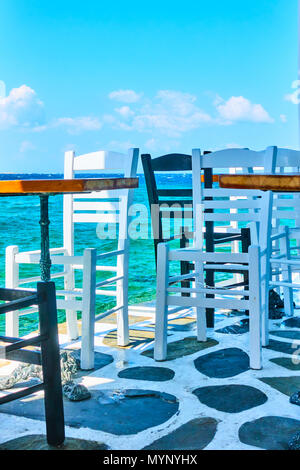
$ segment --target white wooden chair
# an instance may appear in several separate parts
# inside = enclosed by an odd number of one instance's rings
[[[260,173],[281,174],[295,172],[299,172],[300,168],[300,151],[274,147],[268,147],[266,150],[258,152],[251,151],[247,149],[242,150],[238,149],[229,149],[202,156],[202,164],[203,168],[208,168],[213,167],[215,173]],[[272,224],[272,247],[270,247],[269,258],[268,262],[271,269],[269,276],[270,281],[269,288],[283,292],[285,308],[285,313],[289,316],[293,314],[293,301],[292,288],[283,287],[281,281],[289,279],[293,282],[298,281],[300,284],[300,276],[297,266],[290,266],[288,273],[286,266],[282,271],[282,266],[270,261],[276,259],[276,257],[285,256],[289,242],[283,239],[283,233],[281,228],[284,224],[293,227],[300,227],[300,213],[299,209],[300,195],[295,193],[287,194],[274,193],[273,201]],[[263,324],[263,333],[262,342],[263,346],[267,346],[269,342],[268,331],[268,311],[265,311],[265,320]],[[291,231],[285,232],[287,237],[293,236],[293,240],[297,244],[293,248],[293,252],[296,248],[300,255],[300,231],[295,230]],[[232,232],[237,228],[237,222],[231,222]],[[234,252],[238,252],[238,244],[234,241],[233,246]],[[252,238],[255,237],[254,244],[257,237],[253,231],[254,227],[252,227]],[[236,282],[241,281],[240,276],[236,276]],[[215,230],[224,230],[217,227]],[[222,164],[224,168],[219,168]],[[232,208],[232,212],[237,211]],[[251,162],[252,167],[248,165]]]
[[[167,318],[168,306],[196,307],[197,321],[197,336],[199,341],[206,341],[206,331],[205,308],[225,308],[243,310],[249,310],[250,322],[250,364],[253,369],[261,369],[261,340],[262,332],[266,327],[265,323],[268,297],[266,291],[268,280],[267,260],[271,230],[272,192],[229,190],[219,188],[204,190],[200,182],[201,169],[205,158],[198,149],[192,151],[193,191],[194,224],[194,247],[169,251],[168,244],[159,244],[158,255],[157,295],[154,358],[159,361],[165,360],[167,356]],[[209,220],[230,224],[231,222],[255,224],[259,229],[259,246],[252,245],[247,253],[203,253],[203,223]],[[204,272],[208,269],[215,269],[227,271],[247,271],[249,275],[249,288],[226,289],[221,283],[213,289],[206,287],[204,283]],[[183,276],[169,276],[169,266],[171,261],[185,261],[194,263],[194,272]],[[176,283],[180,283],[184,279],[195,279],[194,286],[190,288],[176,287]],[[222,298],[206,298],[210,294],[222,296]],[[184,297],[180,295],[184,292],[193,294],[191,297]],[[218,212],[210,213],[205,212],[206,209],[218,210]],[[214,158],[214,154],[209,154],[206,158]]]
[[[294,316],[293,289],[300,289],[300,264],[298,260],[300,252],[300,193],[274,193],[273,203],[272,226],[272,249],[270,255],[271,274],[270,276],[269,289],[273,288],[283,293],[285,316]],[[300,151],[290,149],[278,148],[277,152],[275,173],[281,174],[294,173],[299,173],[300,169]],[[269,343],[268,333],[266,331],[265,345]]]
[[[276,170],[276,162],[278,165],[278,156],[277,147],[271,146],[261,151],[255,151],[248,149],[227,149],[201,155],[200,159],[201,171],[205,172],[208,169],[212,169],[214,175],[225,173],[236,174],[274,173]],[[214,226],[214,231],[220,234],[224,233],[237,234],[241,234],[241,227],[239,227],[239,222],[232,217],[231,221],[221,221],[220,214],[212,215],[205,219],[207,225],[208,219]],[[239,274],[234,274],[233,278],[235,286],[244,285],[247,276]],[[237,254],[240,250],[240,241],[233,241],[231,244],[231,251]],[[262,325],[263,334],[263,338],[265,337],[265,332],[268,328],[267,313],[265,309],[265,319]],[[255,226],[251,223],[251,238],[255,237],[256,243],[259,244],[258,237],[255,231]],[[232,280],[222,282],[224,286],[232,284]],[[231,207],[230,212],[236,214],[238,209]],[[231,191],[230,201],[234,201],[235,197]],[[222,237],[217,244],[224,244]],[[206,278],[212,283],[211,274]],[[214,194],[214,191],[211,191],[211,198]],[[266,258],[263,259],[266,263]],[[263,345],[265,345],[264,338]]]
[[[64,247],[50,249],[52,265],[63,266],[63,271],[52,274],[53,279],[64,278],[64,290],[57,290],[57,304],[59,309],[65,309],[66,315],[68,335],[71,340],[78,339],[77,312],[82,312],[82,332],[81,369],[92,369],[94,365],[94,322],[113,313],[117,313],[117,341],[120,346],[126,346],[129,341],[128,308],[128,271],[129,249],[128,226],[129,222],[128,211],[133,199],[133,190],[114,190],[84,194],[64,195],[63,224]],[[131,177],[136,177],[139,149],[130,149],[127,155],[109,151],[100,151],[79,156],[75,156],[74,151],[66,152],[64,176],[66,180],[76,177],[76,173],[91,172],[106,173]],[[116,224],[117,249],[110,252],[100,253],[94,248],[87,248],[78,257],[74,239],[74,227],[79,223]],[[6,248],[6,287],[19,287],[37,281],[38,277],[25,278],[21,279],[19,275],[19,264],[39,264],[40,251],[20,252],[17,246]],[[22,312],[13,312],[6,315],[6,334],[13,337],[17,337],[19,328],[19,315],[34,313],[26,310]],[[107,311],[95,316],[96,295],[116,298],[116,306]],[[78,288],[75,275],[76,270],[82,271],[82,285]],[[96,275],[98,271],[109,277],[97,283]]]
[[[297,265],[292,263],[289,267],[275,262],[276,258],[285,257],[289,249],[291,236],[296,245],[292,248],[300,254],[300,231],[292,230],[291,227],[300,227],[300,195],[295,193],[287,194],[274,193],[273,201],[272,222],[272,245],[269,253],[267,262],[272,271],[269,275],[270,282],[268,291],[273,288],[279,292],[283,291],[285,310],[286,315],[291,316],[293,313],[293,300],[292,289],[295,288],[295,280],[300,284],[300,277]],[[231,150],[221,151],[207,156],[203,156],[204,164],[204,168],[214,165],[214,172],[245,173],[260,173],[281,174],[294,172],[298,173],[300,169],[300,151],[274,147],[268,147],[265,151],[255,152],[245,149],[245,153],[238,150]],[[262,342],[263,346],[267,346],[269,342],[268,331],[268,311],[266,311],[263,326],[263,333]],[[251,234],[253,243],[259,243],[253,225]],[[284,287],[287,281],[294,284],[291,288]],[[236,242],[234,245],[234,252],[239,251]],[[220,170],[217,169],[220,164],[227,167]],[[250,160],[254,164],[252,168],[247,165]],[[289,230],[285,231],[282,226],[290,226]],[[236,222],[230,224],[235,228],[237,227]],[[240,168],[235,168],[234,163],[240,165]],[[214,162],[214,156],[220,155]],[[209,159],[210,155],[213,159],[210,163]]]

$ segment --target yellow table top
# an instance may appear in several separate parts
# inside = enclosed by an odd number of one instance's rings
[[[219,184],[222,188],[245,189],[252,189],[279,192],[300,192],[300,174],[278,174],[274,175],[268,174],[258,174],[236,175],[230,175],[224,174],[219,176]]]
[[[75,193],[87,193],[95,191],[123,189],[129,189],[138,187],[138,178],[106,178],[84,179],[70,179],[52,180],[48,179],[42,180],[0,180],[0,196],[33,195],[47,195]]]

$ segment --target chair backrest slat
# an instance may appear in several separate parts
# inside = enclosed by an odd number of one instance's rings
[[[158,196],[163,196],[168,197],[166,196],[183,197],[191,197],[192,195],[192,189],[185,189],[180,188],[176,189],[159,189],[157,190]]]
[[[240,222],[244,222],[259,221],[260,217],[260,215],[256,213],[234,213],[230,212],[224,213],[217,213],[213,212],[215,213],[205,213],[204,216],[204,221],[223,222],[229,222],[233,221]]]
[[[131,172],[132,158],[131,160],[130,155],[116,152],[108,151],[98,151],[91,153],[82,155],[74,157],[74,163],[73,167],[74,171],[99,171],[104,170],[118,173],[122,173],[128,177]]]
[[[73,216],[73,222],[76,223],[106,223],[104,224],[111,223],[119,223],[119,216],[116,214],[108,213],[110,214],[104,213],[74,213]]]
[[[151,164],[153,171],[163,172],[192,171],[191,157],[190,155],[182,154],[176,154],[172,153],[174,154],[169,154],[158,157],[152,160]]]
[[[74,255],[74,224],[79,223],[102,223],[106,224],[110,223],[119,224],[119,237],[123,236],[127,237],[128,221],[128,210],[133,198],[133,190],[123,189],[118,190],[95,192],[88,194],[64,195],[64,246],[67,250],[69,255]],[[128,154],[122,154],[117,152],[105,151],[99,151],[87,154],[76,156],[74,152],[66,152],[65,157],[65,170],[64,175],[65,179],[71,179],[85,172],[97,171],[100,174],[119,175],[125,177],[136,177],[139,153],[139,149],[129,149]]]
[[[232,200],[225,199],[227,200],[205,200],[203,203],[205,209],[215,209],[213,210],[220,209],[224,210],[237,209],[243,209],[247,210],[251,209],[255,209],[259,208],[260,203],[258,199],[250,199],[243,197],[245,198],[240,199]]]
[[[255,151],[247,149],[227,149],[216,151],[206,155],[201,155],[201,169],[209,168],[213,168],[213,174],[230,172],[233,173],[256,173],[271,173],[275,171],[277,156],[277,147],[269,147],[262,151]]]
[[[74,201],[73,210],[76,211],[116,211],[120,208],[117,202],[108,201],[110,202],[99,201],[95,202],[96,201]]]

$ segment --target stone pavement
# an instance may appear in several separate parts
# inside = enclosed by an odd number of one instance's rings
[[[208,343],[197,343],[195,336],[195,319],[190,311],[171,316],[169,321],[168,354],[167,361],[158,363],[153,360],[154,325],[152,320],[142,311],[130,317],[130,345],[125,348],[117,348],[114,318],[109,318],[97,323],[95,339],[97,354],[95,371],[80,371],[74,379],[87,387],[93,396],[89,400],[78,402],[65,401],[66,434],[68,438],[63,449],[106,449],[121,450],[152,449],[156,450],[245,449],[288,449],[288,442],[300,429],[300,407],[289,402],[290,395],[300,390],[300,316],[290,319],[270,321],[271,329],[270,346],[263,349],[263,369],[255,372],[249,368],[248,325],[247,317],[235,312],[218,312],[215,331],[208,330]],[[0,449],[35,449],[48,448],[45,441],[45,430],[42,391],[32,396],[0,406]],[[69,343],[65,334],[65,325],[60,325],[60,342],[62,347],[69,349],[80,349],[80,341]],[[0,370],[0,375],[5,375],[17,365],[4,363]],[[24,383],[13,386],[15,391],[29,384]]]

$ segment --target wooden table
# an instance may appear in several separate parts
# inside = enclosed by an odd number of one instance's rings
[[[107,178],[85,179],[69,179],[56,180],[52,179],[38,180],[10,180],[0,181],[0,196],[19,196],[36,195],[40,197],[40,212],[41,216],[40,220],[41,232],[41,257],[40,261],[41,275],[41,281],[48,282],[50,278],[51,263],[49,245],[49,215],[48,206],[49,196],[63,194],[88,193],[96,191],[124,189],[129,189],[138,187],[138,178],[127,178]]]
[[[281,175],[261,174],[254,174],[232,175],[224,174],[219,176],[219,184],[222,188],[245,189],[252,189],[279,192],[300,192],[300,173],[296,174],[285,174]]]

